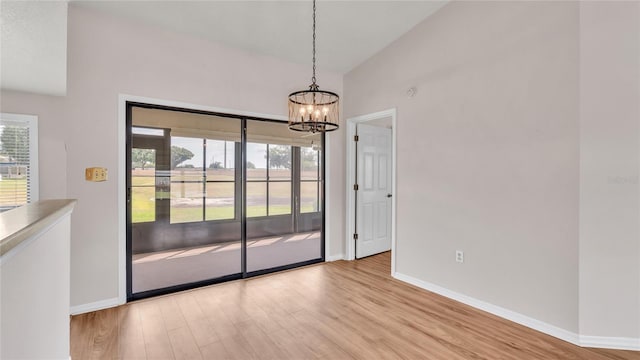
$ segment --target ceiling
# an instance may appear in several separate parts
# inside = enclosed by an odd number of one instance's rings
[[[44,2],[26,1],[22,2],[1,0],[0,5],[0,84],[3,89],[7,89],[53,95],[64,95],[66,91],[67,39],[67,3],[63,1],[51,1]]]
[[[252,52],[273,56],[296,63],[311,64],[312,16],[312,1],[85,1],[71,0],[71,6],[87,7],[162,27],[173,31],[188,34]],[[319,68],[345,73],[376,53],[444,5],[445,1],[317,1],[317,63]]]
[[[310,0],[278,1],[267,0],[257,1],[104,1],[70,0],[69,6],[87,8],[212,41],[228,46],[301,64],[311,64],[311,32],[312,4]],[[13,1],[1,0],[0,14],[2,21],[2,75],[1,88],[63,96],[66,91],[66,45],[67,1]],[[446,1],[395,1],[365,0],[339,1],[317,0],[317,68],[345,74],[385,47],[446,4]]]

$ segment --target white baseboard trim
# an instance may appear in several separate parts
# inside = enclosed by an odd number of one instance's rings
[[[77,305],[70,308],[71,315],[77,315],[85,313],[104,309],[118,306],[123,304],[118,297],[115,298],[107,299],[85,304]]]
[[[590,336],[580,335],[580,345],[584,347],[601,348],[623,350],[627,350],[640,351],[640,338],[633,338],[611,337]]]
[[[396,272],[392,277],[421,288],[460,302],[473,307],[514,322],[549,335],[582,347],[602,348],[622,350],[631,350],[640,351],[640,338],[623,338],[609,337],[589,336],[579,335],[575,333],[504,308],[452,291],[437,285],[417,279],[407,275]]]
[[[510,310],[476,299],[418,279],[397,272],[392,276],[397,279],[465,304],[503,318],[571,343],[579,346],[579,337],[577,334],[555,326]]]
[[[331,255],[326,257],[325,260],[326,262],[330,262],[340,260],[344,260],[344,254],[337,254],[335,255]]]

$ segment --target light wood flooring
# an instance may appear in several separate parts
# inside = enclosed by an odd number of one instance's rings
[[[402,359],[566,359],[595,360],[614,359],[623,360],[640,359],[640,352],[589,349],[576,346],[396,280],[390,276],[390,254],[386,253],[356,261],[338,261],[245,280],[241,280],[128,304],[119,307],[71,317],[71,350],[73,359]]]

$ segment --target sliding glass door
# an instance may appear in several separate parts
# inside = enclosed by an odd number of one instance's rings
[[[289,131],[285,123],[138,104],[128,104],[127,113],[129,134],[127,147],[128,163],[127,180],[128,248],[128,299],[135,299],[302,265],[323,260],[324,246],[322,230],[323,221],[322,136],[318,134],[306,135]]]
[[[246,128],[246,181],[247,194],[246,198],[247,218],[247,271],[251,273],[308,261],[321,258],[322,244],[322,211],[319,191],[321,182],[319,161],[322,138],[320,134],[301,135],[290,131],[280,123],[248,120]]]

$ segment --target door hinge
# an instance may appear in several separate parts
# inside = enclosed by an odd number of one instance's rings
[[[358,234],[356,233],[353,234],[353,239],[356,240],[358,240]]]
[[[354,136],[354,141],[357,142],[359,141],[359,136],[357,135]]]
[[[358,184],[354,184],[354,191],[358,191],[359,189],[359,188]]]

